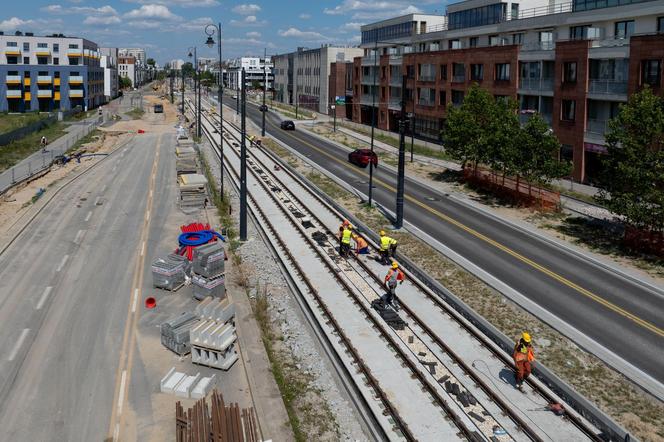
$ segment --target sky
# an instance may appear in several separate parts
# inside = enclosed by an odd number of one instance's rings
[[[173,59],[187,59],[188,47],[197,46],[198,57],[217,57],[217,49],[209,49],[206,45],[205,25],[221,22],[223,59],[243,56],[260,56],[266,48],[268,55],[290,52],[301,46],[313,48],[324,44],[359,45],[361,25],[408,13],[419,12],[444,14],[445,0],[402,1],[398,0],[372,1],[350,0],[270,0],[247,3],[225,0],[46,0],[4,0],[5,6],[0,13],[0,30],[6,34],[18,30],[42,35],[56,33],[86,38],[104,47],[141,47],[161,65]]]

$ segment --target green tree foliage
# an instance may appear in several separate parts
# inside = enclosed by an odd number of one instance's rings
[[[540,184],[549,183],[552,179],[567,176],[571,173],[571,163],[559,161],[558,156],[560,144],[548,125],[539,114],[534,114],[520,130],[516,145],[515,172],[530,182]]]
[[[190,62],[185,62],[182,67],[182,71],[184,72],[185,77],[193,77],[195,72],[193,66],[194,65]]]
[[[132,80],[127,77],[120,77],[119,80],[119,87],[122,89],[127,89],[132,87]]]
[[[146,61],[146,64],[154,67],[156,65],[156,61],[152,58],[148,58]]]
[[[610,121],[606,140],[608,152],[603,161],[604,170],[600,182],[601,189],[598,199],[613,212],[624,217],[628,223],[637,227],[659,231],[664,231],[664,99],[653,94],[649,87],[631,96],[628,103],[622,107],[617,117]]]

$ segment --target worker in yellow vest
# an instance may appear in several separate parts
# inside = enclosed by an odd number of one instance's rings
[[[389,265],[391,263],[390,256],[390,251],[393,244],[396,246],[396,240],[386,235],[385,231],[380,230],[380,245],[379,250],[380,260],[381,264],[385,265]]]
[[[523,381],[527,379],[531,373],[535,358],[530,335],[528,332],[523,332],[520,340],[516,344],[513,353],[513,357],[516,369],[516,387],[521,390],[522,388]]]
[[[341,227],[339,231],[340,235],[339,234],[340,244],[340,255],[343,257],[348,257],[350,253],[351,249],[352,229],[350,225],[346,225]]]

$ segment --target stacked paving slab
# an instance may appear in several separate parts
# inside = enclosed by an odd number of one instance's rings
[[[193,255],[193,273],[192,278],[194,298],[200,301],[208,297],[223,298],[226,296],[225,287],[225,261],[226,257],[223,245],[219,242],[215,242],[195,248]]]
[[[163,258],[159,258],[153,262],[151,269],[153,277],[153,287],[171,291],[175,291],[183,285],[190,270],[190,263],[186,258],[176,254],[170,254]]]
[[[178,135],[177,145],[175,149],[176,159],[176,172],[178,183],[180,208],[186,213],[195,211],[204,207],[207,200],[207,179],[200,172],[197,157],[197,153],[192,140],[188,138],[182,138]]]

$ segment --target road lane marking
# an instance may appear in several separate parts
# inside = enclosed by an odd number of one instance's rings
[[[75,237],[74,241],[76,244],[80,244],[81,242],[81,241],[83,234],[84,236],[85,230],[79,230],[77,233],[76,237]]]
[[[552,278],[557,281],[614,312],[630,320],[656,334],[664,337],[664,330],[649,322],[644,320],[594,293],[586,289],[513,250],[456,220],[442,213],[430,206],[421,202],[408,194],[405,194],[405,199],[419,206],[439,218],[465,231],[471,235],[493,246]],[[351,169],[347,163],[304,140],[290,133],[284,134],[293,138],[340,164],[347,169]],[[373,181],[391,192],[396,192],[396,188],[374,176]],[[269,122],[270,125],[276,128],[275,123]]]
[[[92,211],[89,211],[84,221],[87,222],[89,221],[92,215]]]
[[[150,210],[148,210],[146,216],[146,221],[148,221],[149,223],[150,217]]]
[[[134,292],[132,307],[132,313],[135,313],[139,296],[139,290],[137,287]]]
[[[122,415],[125,391],[126,381],[126,377],[127,373],[126,370],[123,370],[121,378],[120,389],[118,403],[117,408],[118,406],[118,415]]]
[[[141,250],[140,255],[143,256],[144,256],[145,248],[145,241],[143,241],[141,246]]]
[[[153,190],[150,190],[149,198],[153,198]]]
[[[62,259],[60,264],[56,270],[58,273],[62,270],[69,258],[69,255],[64,255]]]
[[[27,336],[30,331],[30,329],[26,328],[21,333],[18,340],[16,342],[8,358],[8,361],[13,361],[17,355]]]
[[[107,185],[105,185],[107,184],[103,185],[100,191],[100,193],[104,193],[106,191]]]
[[[113,440],[114,442],[118,441],[119,435],[119,424],[116,424],[115,427],[113,435]]]
[[[43,306],[53,287],[51,286],[47,286],[49,287],[46,287],[42,295],[35,308],[36,310],[40,310]]]

